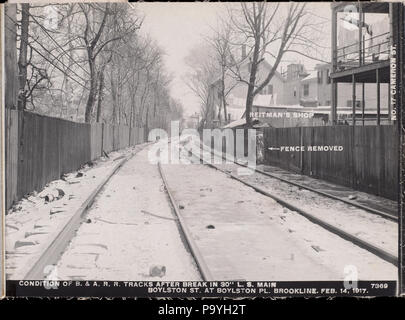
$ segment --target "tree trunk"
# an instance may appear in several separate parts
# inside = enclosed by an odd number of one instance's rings
[[[138,90],[140,82],[140,72],[137,72],[137,77],[135,89],[133,89],[133,96],[132,107],[134,111],[133,110],[133,115],[134,117],[133,122],[135,125],[135,126],[139,127],[138,118],[139,110],[139,106],[137,106],[136,101],[136,97]]]
[[[222,77],[222,83],[221,92],[223,108],[224,112],[224,116],[225,124],[227,124],[228,120],[227,110],[226,105],[225,88],[225,75],[223,72]]]
[[[111,94],[113,106],[113,112],[112,117],[114,125],[117,121],[117,107],[116,88],[116,84],[114,80],[114,77],[113,68],[111,68],[111,73],[110,77],[111,83]]]
[[[94,61],[90,58],[89,58],[90,76],[90,89],[86,106],[85,115],[85,122],[88,123],[91,121],[91,118],[93,111],[94,104],[96,99],[97,89],[97,80],[95,72],[95,68]],[[92,55],[89,52],[89,57]]]
[[[27,2],[21,5],[22,9],[21,22],[21,37],[19,55],[18,65],[19,69],[19,83],[18,106],[18,110],[24,110],[26,107],[26,93],[27,71],[27,49],[28,43],[29,21],[29,12],[30,6]]]
[[[147,95],[149,92],[149,88],[145,83],[145,86],[144,90],[142,94],[141,101],[141,106],[140,108],[141,112],[140,110],[141,115],[142,125],[144,124],[143,121],[143,116],[145,108],[146,99]],[[147,109],[148,111],[148,108]]]
[[[245,112],[247,128],[251,126],[251,112],[254,98],[253,94],[253,90],[254,90],[253,86],[249,85],[248,88],[246,103],[246,107]]]
[[[64,89],[66,93],[65,103],[66,107],[66,114],[68,117],[71,113],[72,106],[73,104],[74,90],[73,84],[68,76],[69,71],[65,69],[64,78]],[[70,17],[68,17],[67,22],[67,28],[69,35],[71,32],[71,24],[72,22]],[[68,60],[68,64],[69,68],[72,68],[74,61],[71,55],[69,55]],[[69,52],[73,51],[74,48],[72,42],[69,42]]]
[[[145,123],[146,133],[150,132],[149,131],[149,125],[148,121],[149,115],[149,108],[147,108],[146,114],[146,118]]]
[[[130,127],[133,127],[133,122],[134,106],[134,101],[133,94],[131,94],[130,105]]]
[[[4,23],[6,32],[4,32],[4,84],[5,108],[13,109],[17,109],[17,102],[19,86],[19,73],[17,65],[17,53],[16,48],[17,44],[16,27],[15,23],[17,14],[16,15],[17,4],[8,4],[4,6],[5,13],[4,16]]]
[[[121,75],[122,74],[118,73],[117,78],[117,85],[116,90],[117,96],[118,114],[118,124],[120,124],[122,120],[123,116],[122,117],[123,113],[122,94],[122,82]]]
[[[246,102],[246,111],[245,109],[246,117],[246,121],[247,127],[251,127],[252,123],[251,118],[251,112],[253,104],[256,79],[256,75],[257,71],[259,54],[260,44],[260,38],[256,38],[255,43],[251,65],[250,75],[247,95]]]
[[[102,103],[104,96],[104,92],[103,94],[104,88],[104,66],[100,72],[99,86],[98,93],[97,113],[97,122],[100,122],[100,120],[102,109]]]
[[[227,124],[229,119],[228,118],[226,103],[226,99],[223,96],[223,102],[224,118],[225,124]]]

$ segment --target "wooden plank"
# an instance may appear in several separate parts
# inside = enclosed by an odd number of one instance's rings
[[[43,116],[28,112],[19,112],[12,110],[6,110],[6,141],[5,145],[6,151],[6,207],[10,207],[14,201],[35,190],[39,191],[50,181],[60,178],[61,174],[77,170],[81,165],[102,155],[101,150],[108,152],[129,147],[131,139],[137,144],[143,142],[143,134],[144,128],[130,128],[124,125],[118,126],[97,124],[77,123],[65,120]]]
[[[380,107],[381,100],[380,95],[380,76],[379,69],[376,69],[376,75],[377,97],[377,125],[380,125],[380,112],[381,114]]]
[[[17,192],[18,158],[18,121],[19,115],[17,111],[8,109],[5,109],[5,161],[6,197],[6,209],[9,209],[15,200],[17,200]]]
[[[10,138],[11,126],[11,112],[7,109],[5,109],[5,119],[4,123],[5,127],[4,129],[5,137],[4,145],[5,151],[5,208],[7,209],[11,206],[12,200],[13,189],[12,187],[13,183],[12,178],[12,168],[10,144],[11,136]]]
[[[101,147],[102,141],[102,124],[98,123],[90,125],[90,136],[91,156],[90,154],[91,160],[95,160],[101,156],[101,152],[102,146]]]
[[[19,131],[20,135],[19,144],[19,149],[18,154],[19,152],[18,176],[18,197],[19,199],[23,197],[25,193],[27,184],[29,186],[29,181],[27,172],[28,154],[27,146],[29,143],[27,136],[27,131],[29,131],[29,123],[27,117],[21,112],[19,115]]]
[[[266,164],[273,165],[292,171],[302,168],[303,174],[350,187],[363,191],[379,195],[395,200],[397,198],[398,144],[395,138],[398,134],[395,126],[327,126],[323,127],[301,128],[264,128],[264,160]],[[283,145],[287,146],[302,145],[306,146],[343,146],[343,152],[306,151],[302,154],[291,152],[269,151],[268,147],[279,147]]]

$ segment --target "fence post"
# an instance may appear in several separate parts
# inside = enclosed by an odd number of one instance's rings
[[[351,168],[350,172],[352,177],[352,185],[351,187],[356,189],[357,183],[357,173],[355,169],[356,168],[355,164],[356,156],[355,157],[356,152],[356,148],[355,144],[356,138],[355,139],[356,131],[356,127],[354,124],[352,127],[352,138],[351,143],[352,143],[351,162]]]
[[[103,143],[104,145],[104,123],[102,123],[101,126],[101,154],[100,152],[101,156],[103,156],[103,152],[104,148]]]
[[[302,175],[304,168],[303,170],[304,156],[304,152],[302,151],[300,151],[300,171]],[[300,143],[300,147],[303,146],[303,129],[305,128],[299,127]]]

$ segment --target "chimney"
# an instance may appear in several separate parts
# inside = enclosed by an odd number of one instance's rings
[[[291,81],[292,80],[296,80],[303,77],[306,77],[308,74],[305,69],[305,68],[302,64],[298,63],[292,63],[287,66],[287,80]]]
[[[296,64],[292,64],[292,63],[287,66],[287,80],[289,81],[294,80],[296,71]]]
[[[246,57],[246,46],[247,45],[243,44],[241,50],[241,57],[243,61]]]

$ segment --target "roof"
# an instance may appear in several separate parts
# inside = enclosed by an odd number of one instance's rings
[[[300,105],[299,104],[295,105],[284,105],[276,104],[277,98],[277,94],[273,95],[269,95],[257,94],[254,98],[253,105],[254,107],[269,108],[291,108],[304,107]],[[242,98],[236,97],[232,94],[228,97],[228,101],[229,105],[228,106],[228,110],[231,109],[235,110],[239,109],[243,109],[244,111],[246,104],[246,98]]]
[[[314,80],[318,78],[317,70],[314,70],[310,72],[308,76],[302,79],[302,81],[307,81]]]
[[[353,113],[353,111],[351,107],[349,108],[342,108],[338,110],[337,111],[338,114],[345,114],[349,115]],[[375,109],[368,109],[364,110],[364,114],[377,114],[377,110]],[[380,112],[380,114],[384,114],[384,115],[388,114],[388,109],[381,109]],[[355,112],[357,114],[362,114],[362,110],[356,109]]]
[[[296,105],[270,105],[266,106],[256,105],[254,103],[253,107],[265,108],[272,109],[305,109],[303,108],[308,109],[303,106],[298,104]]]
[[[274,105],[274,100],[273,95],[265,95],[259,94],[255,96],[253,101],[253,105],[262,106],[270,106],[271,102],[272,102],[272,100]]]
[[[228,128],[230,129],[233,128],[242,127],[246,125],[246,119],[244,118],[240,119],[239,119],[232,122],[221,128],[225,129]],[[260,124],[260,122],[258,119],[254,118],[252,118],[252,125],[256,126]],[[262,124],[261,126],[263,126]]]
[[[242,126],[246,124],[246,119],[244,118],[240,119],[239,119],[232,122],[223,127],[224,128],[234,128],[240,126]]]
[[[273,68],[274,67],[265,60],[262,61],[262,62],[269,70]],[[283,81],[285,81],[285,79],[281,74],[281,73],[276,70],[275,71],[275,75]]]
[[[273,66],[265,60],[262,60],[258,66],[263,65],[270,70]],[[275,71],[274,75],[278,77],[280,80],[284,82],[286,80],[282,75],[281,73],[276,70]],[[240,67],[242,67],[247,66],[247,65],[249,61],[248,59],[245,59],[241,65]],[[219,81],[221,81],[221,78],[217,78],[216,80],[212,82],[213,85],[218,84]]]
[[[362,12],[367,13],[389,13],[389,3],[379,2],[371,2],[369,3],[363,3],[361,4],[362,8]],[[342,1],[338,1],[340,2],[335,2],[331,3],[331,8],[336,11],[341,12],[345,10],[350,2]],[[350,3],[357,6],[357,2],[352,2]]]

